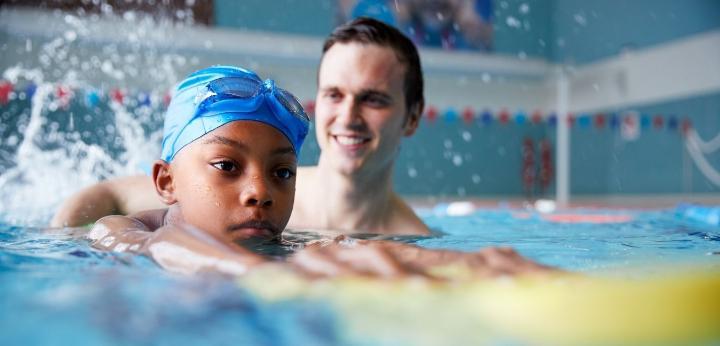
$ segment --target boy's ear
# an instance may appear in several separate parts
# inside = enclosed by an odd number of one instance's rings
[[[170,164],[163,160],[156,160],[153,165],[153,180],[156,191],[163,203],[170,205],[177,202],[175,195],[172,173],[171,174]]]
[[[418,128],[420,120],[424,107],[424,102],[421,101],[412,105],[408,112],[408,117],[405,125],[403,134],[407,137],[412,136]]]

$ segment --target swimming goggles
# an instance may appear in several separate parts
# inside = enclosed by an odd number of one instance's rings
[[[196,88],[196,93],[192,101],[193,114],[179,131],[166,131],[175,133],[174,135],[166,133],[163,143],[163,159],[170,162],[180,149],[205,134],[231,121],[240,120],[248,120],[262,122],[275,128],[284,134],[290,142],[297,155],[307,134],[310,120],[297,99],[289,92],[276,86],[273,80],[268,79],[263,81],[253,73],[248,71],[241,75],[236,71],[233,75],[214,79]],[[187,104],[188,98],[193,96],[185,94],[178,98],[187,100],[178,102]],[[171,120],[172,100],[166,120]]]

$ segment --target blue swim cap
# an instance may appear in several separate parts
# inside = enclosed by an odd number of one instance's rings
[[[169,105],[165,116],[161,158],[170,163],[179,150],[209,132],[231,121],[242,120],[256,121],[272,126],[285,135],[298,155],[308,131],[309,119],[297,99],[290,93],[276,86],[271,79],[263,81],[252,71],[230,66],[216,66],[200,70],[190,75],[178,85]]]

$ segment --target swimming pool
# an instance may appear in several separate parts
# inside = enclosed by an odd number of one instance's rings
[[[133,76],[137,66],[163,66],[150,74],[137,77],[158,90],[124,90],[120,78],[93,80],[70,62],[87,60],[72,53],[85,51],[73,38],[93,27],[77,23],[84,16],[59,16],[73,26],[62,34],[66,41],[17,39],[19,47],[47,62],[46,69],[18,63],[3,74],[14,82],[11,97],[0,108],[0,296],[0,345],[31,344],[121,345],[128,344],[354,345],[403,344],[524,344],[534,340],[512,332],[499,336],[477,318],[477,300],[516,287],[510,280],[497,280],[491,288],[471,285],[459,287],[390,286],[343,283],[312,286],[316,293],[292,294],[304,287],[291,279],[271,276],[266,280],[242,282],[215,276],[181,277],[162,271],[146,258],[93,251],[84,240],[70,237],[67,231],[48,231],[34,226],[45,224],[60,201],[74,191],[100,179],[140,172],[158,155],[165,92],[182,70],[200,64],[194,51],[188,59],[177,52],[155,47],[121,56],[112,45],[87,59],[105,74]],[[561,213],[543,214],[524,208],[497,203],[459,216],[451,216],[445,203],[417,209],[424,221],[437,231],[436,236],[395,238],[426,247],[472,251],[487,246],[511,246],[532,259],[570,271],[631,282],[690,268],[703,268],[715,274],[720,266],[720,229],[677,216],[673,207],[650,210],[577,208]],[[443,194],[501,193],[511,186],[520,193],[518,169],[503,170],[499,163],[520,166],[518,148],[504,140],[527,133],[539,137],[551,136],[547,127],[525,124],[521,126],[469,126],[458,120],[427,125],[403,147],[404,162],[398,162],[398,183],[435,196]],[[625,145],[610,133],[580,128],[588,146],[614,148]],[[607,179],[621,192],[628,188],[609,172],[588,167],[601,178],[591,184],[601,188]],[[712,293],[695,297],[672,296],[675,302],[698,302],[717,307],[718,295]],[[610,305],[618,315],[603,320],[619,320],[626,311],[615,306],[627,302],[610,298],[605,290],[595,305]],[[720,328],[720,316],[713,314],[701,320]],[[667,142],[668,131],[649,134]],[[572,326],[568,311],[558,323]],[[643,284],[639,294],[654,292],[651,285]],[[311,142],[306,147],[310,157],[318,155]],[[680,170],[678,162],[667,162],[671,169]],[[646,145],[664,156],[650,141]],[[499,310],[513,311],[508,304]],[[310,80],[316,78],[313,65]],[[160,31],[159,40],[168,40]],[[510,177],[496,182],[495,177]]]
[[[404,330],[405,322],[378,328],[375,334],[358,334],[338,303],[312,297],[295,296],[291,299],[272,300],[262,299],[262,291],[284,290],[293,284],[278,278],[267,281],[267,287],[249,289],[230,279],[212,276],[182,277],[164,272],[144,257],[100,252],[89,247],[86,241],[70,236],[71,230],[53,230],[16,226],[4,222],[0,224],[0,308],[0,344],[32,344],[118,345],[127,344],[241,344],[264,345],[304,344],[323,345],[346,344],[415,344],[434,341],[461,342],[477,341],[482,332],[463,327],[463,309],[456,309],[455,320],[439,322],[421,331]],[[512,246],[524,255],[543,263],[587,274],[632,279],[655,275],[683,263],[695,268],[720,269],[720,230],[715,226],[679,218],[673,210],[622,210],[574,209],[568,212],[574,215],[622,216],[619,223],[559,223],[557,218],[516,208],[483,208],[464,216],[443,215],[438,207],[418,210],[425,222],[438,231],[434,237],[396,238],[426,247],[471,251],[487,246]],[[418,308],[431,316],[452,300],[430,300],[431,304]],[[384,295],[389,307],[382,313],[393,316],[393,302],[408,301],[389,290]],[[373,321],[389,319],[367,314],[353,317],[374,325]],[[489,339],[492,344],[518,341],[510,339]],[[423,292],[418,292],[418,301],[424,301]],[[408,335],[423,336],[413,340]],[[717,298],[707,297],[708,303]]]

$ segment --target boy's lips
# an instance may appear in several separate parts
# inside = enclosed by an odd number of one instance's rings
[[[282,231],[276,226],[270,222],[265,220],[250,220],[242,223],[230,226],[227,230],[232,234],[238,236],[238,235],[242,238],[251,238],[255,237],[266,238],[275,238]]]

